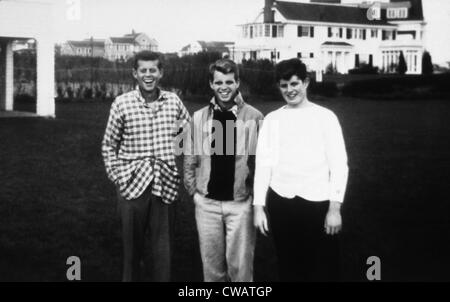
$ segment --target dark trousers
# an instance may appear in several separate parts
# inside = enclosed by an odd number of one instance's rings
[[[152,260],[152,281],[157,282],[169,282],[171,270],[171,236],[173,213],[172,206],[163,203],[161,199],[162,198],[152,195],[150,187],[139,198],[132,200],[126,200],[118,193],[118,208],[121,219],[122,227],[123,249],[123,281],[140,281],[143,264],[144,245],[147,226],[150,228],[150,235]]]
[[[329,205],[329,201],[319,202],[311,202],[299,197],[288,199],[281,196],[270,188],[267,198],[267,207],[269,218],[269,223],[273,238],[278,260],[280,282],[304,282],[339,281],[339,240],[338,235],[331,236],[326,234],[324,228],[324,224]]]

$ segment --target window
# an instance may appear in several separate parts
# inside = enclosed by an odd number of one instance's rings
[[[362,29],[362,34],[363,40],[366,40],[366,30],[364,29]]]
[[[261,24],[259,25],[258,26],[258,36],[262,37],[263,35],[263,25]]]
[[[396,31],[393,31],[392,34],[392,40],[396,40],[396,33],[397,35]]]
[[[314,53],[310,53],[310,58],[314,58]]]
[[[265,37],[270,37],[270,26],[269,24],[265,24]]]
[[[402,8],[401,10],[400,8],[399,17],[403,19],[409,18],[408,17],[408,9],[406,8]]]
[[[332,28],[330,27],[328,27],[328,37],[332,37]]]
[[[395,18],[395,11],[392,9],[388,9],[387,12],[387,16],[390,20],[391,19]]]
[[[310,27],[306,26],[304,28],[303,26],[302,32],[302,36],[306,36],[309,37],[310,35]]]
[[[254,30],[253,26],[250,26],[250,32],[249,36],[250,34],[250,39],[254,38],[253,37],[254,32],[252,31]]]
[[[378,36],[378,30],[376,29],[372,29],[371,32],[371,37],[373,38],[377,38]]]
[[[390,19],[404,19],[408,18],[408,8],[404,7],[402,8],[391,8],[387,10],[387,18]]]
[[[352,37],[352,29],[351,28],[347,28],[346,33],[347,31],[346,37],[347,39],[351,39]]]
[[[300,59],[302,58],[302,53],[300,52],[297,53],[297,58]]]
[[[279,25],[278,28],[278,37],[283,37],[284,35],[284,27],[281,25]]]
[[[297,33],[298,37],[314,37],[314,27],[306,26],[298,26],[297,31]]]

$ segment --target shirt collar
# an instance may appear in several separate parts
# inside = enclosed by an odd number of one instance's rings
[[[143,103],[145,104],[143,105],[148,105],[148,103],[142,95],[141,90],[140,92],[139,86],[136,86],[135,91],[137,99]],[[159,102],[165,100],[165,94],[159,87],[157,88],[158,92],[158,97],[155,102]]]
[[[234,105],[229,109],[226,111],[230,111],[237,117],[239,111],[242,107],[244,104],[244,102],[241,94],[239,92],[234,99],[234,101],[233,99]],[[218,105],[216,101],[215,97],[213,97],[210,102],[210,106],[211,110],[213,110],[224,111],[223,108]]]

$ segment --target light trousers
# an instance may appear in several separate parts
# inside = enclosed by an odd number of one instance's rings
[[[238,282],[249,282],[253,281],[253,264],[255,244],[256,231],[253,224],[253,211],[251,198],[245,201],[219,201],[207,198],[198,194],[194,195],[196,221],[199,237],[201,257],[203,265],[204,281],[209,282],[223,282],[227,281]]]

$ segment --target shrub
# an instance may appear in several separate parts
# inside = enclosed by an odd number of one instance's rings
[[[406,61],[404,57],[403,51],[400,52],[398,67],[397,65],[397,73],[403,75],[405,74],[407,70],[407,66]]]
[[[310,84],[308,88],[310,94],[326,96],[327,97],[334,97],[338,95],[339,91],[337,85],[337,83],[333,81],[321,82],[316,82],[315,80],[311,80]]]
[[[374,67],[369,65],[370,64],[361,64],[359,68],[350,69],[348,73],[357,75],[360,74],[378,74],[379,72],[379,71],[378,67]]]
[[[433,73],[434,69],[432,62],[431,56],[429,52],[425,51],[423,54],[422,59],[422,74],[427,75],[429,75]]]
[[[450,73],[439,74],[424,76],[425,75],[403,76],[395,76],[395,75],[366,80],[351,81],[345,84],[342,90],[342,95],[347,96],[365,98],[388,99],[415,99],[438,98],[446,98],[450,97],[450,85],[447,84],[450,82]]]

